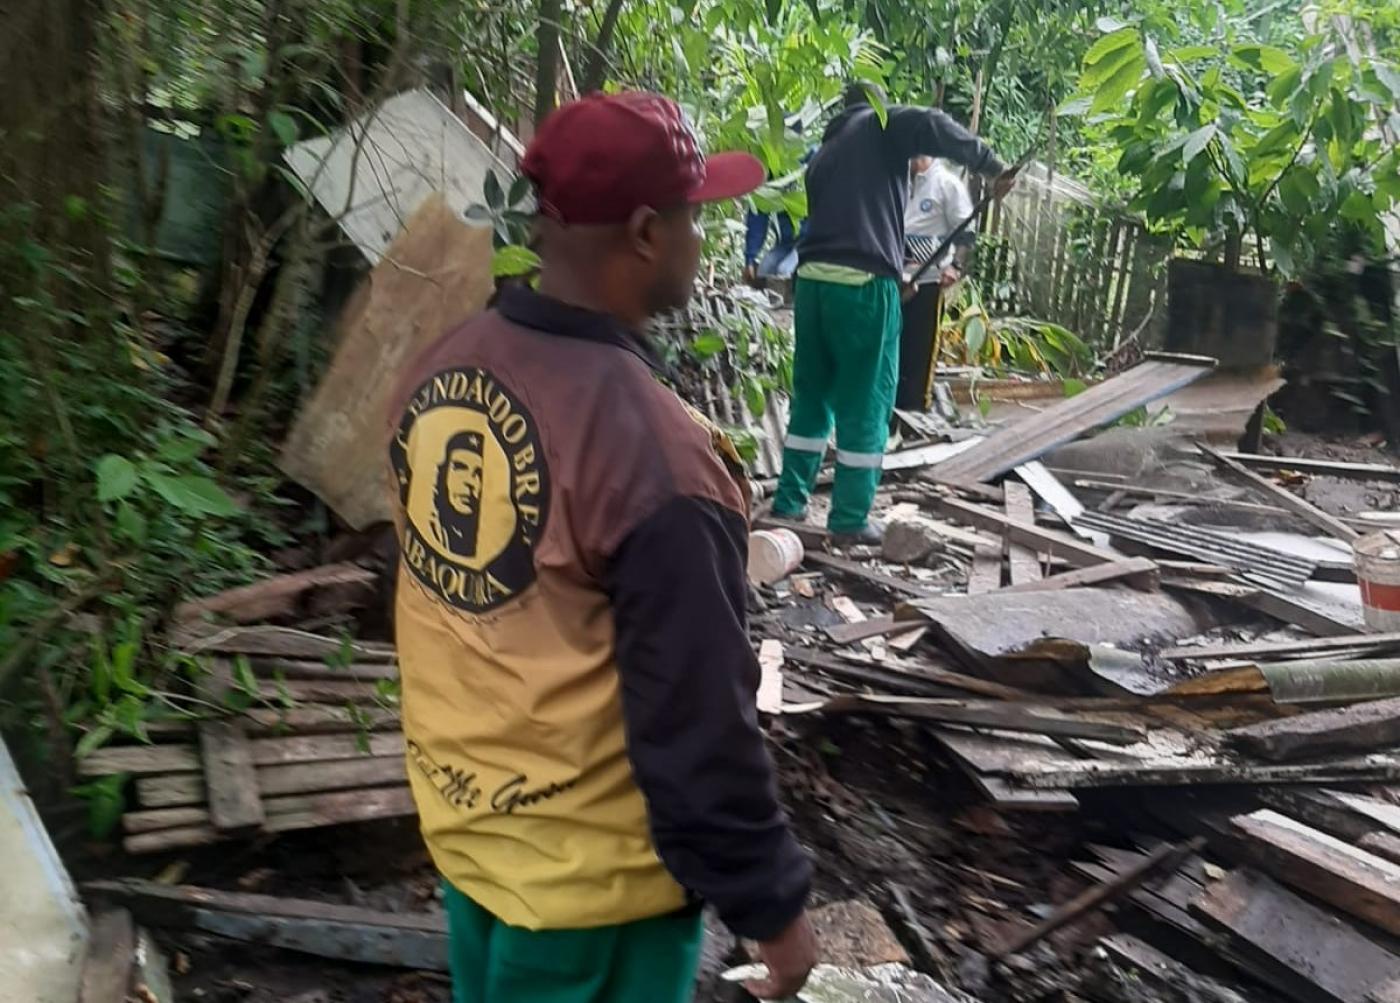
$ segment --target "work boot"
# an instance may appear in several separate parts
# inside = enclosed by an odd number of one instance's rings
[[[836,548],[845,549],[861,546],[880,547],[883,541],[884,533],[884,527],[872,520],[859,530],[847,532],[832,532],[831,541]]]
[[[809,514],[809,508],[805,506],[793,514],[781,512],[775,509],[770,512],[772,518],[784,521],[796,523],[801,523],[806,522]]]

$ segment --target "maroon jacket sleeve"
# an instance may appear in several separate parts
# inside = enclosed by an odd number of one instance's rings
[[[611,556],[604,581],[612,603],[629,757],[647,804],[653,839],[663,863],[684,888],[714,905],[725,923],[737,935],[762,941],[774,937],[802,911],[810,888],[811,864],[792,834],[777,797],[773,768],[758,724],[755,697],[760,672],[747,633],[745,571],[748,531],[741,514],[710,500],[678,494],[633,528]]]

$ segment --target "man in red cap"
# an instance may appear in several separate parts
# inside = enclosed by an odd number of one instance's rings
[[[409,366],[395,410],[390,454],[401,548],[396,623],[409,775],[429,850],[443,875],[456,1003],[682,1003],[691,997],[702,937],[701,904],[708,901],[737,935],[757,941],[770,975],[752,989],[765,999],[789,996],[803,985],[816,951],[804,910],[812,867],[786,824],[756,713],[757,664],[747,636],[745,577],[748,499],[737,455],[726,437],[657,380],[658,365],[642,329],[650,317],[688,302],[700,256],[699,206],[751,192],[765,177],[758,161],[740,153],[704,158],[681,110],[667,98],[635,93],[587,98],[559,109],[540,128],[522,163],[538,197],[539,288],[505,287],[494,307],[447,335]]]

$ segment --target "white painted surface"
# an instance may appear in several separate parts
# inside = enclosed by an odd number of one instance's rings
[[[4,861],[0,879],[0,999],[30,1003],[75,1003],[87,940],[86,918],[74,888],[24,788],[4,743],[0,740],[0,861]]]
[[[503,188],[509,185],[513,174],[467,126],[430,92],[420,89],[399,94],[385,101],[379,108],[330,136],[307,140],[288,149],[284,155],[289,167],[371,263],[378,263],[415,209],[432,193],[441,192],[452,209],[461,215],[470,205],[484,203],[483,184],[488,170],[494,170]]]

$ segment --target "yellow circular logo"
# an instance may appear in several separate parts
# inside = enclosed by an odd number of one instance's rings
[[[516,398],[489,373],[473,368],[445,370],[422,383],[410,399],[390,450],[406,520],[402,543],[403,558],[418,579],[447,603],[470,612],[484,612],[502,604],[535,581],[534,548],[544,530],[549,500],[548,472],[533,419]]]

